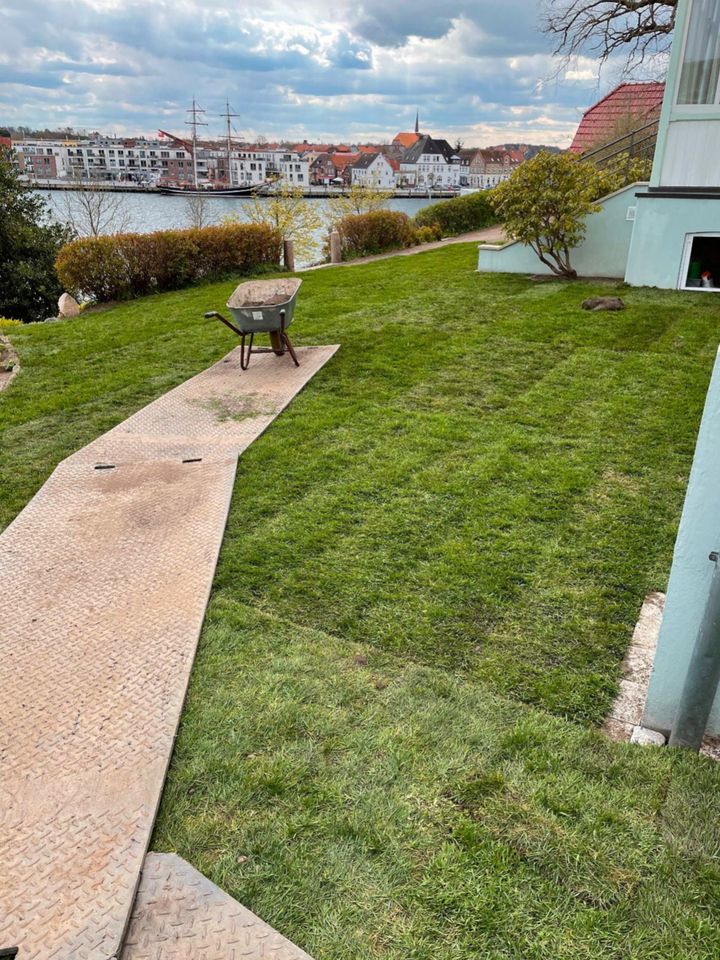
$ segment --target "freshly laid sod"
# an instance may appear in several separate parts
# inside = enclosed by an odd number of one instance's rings
[[[609,744],[596,730],[611,702],[643,595],[664,588],[707,382],[720,335],[720,303],[715,297],[475,274],[473,246],[458,246],[413,257],[305,274],[294,329],[299,344],[341,342],[342,350],[240,461],[235,499],[153,847],[176,851],[320,960],[494,960],[500,958],[703,960],[720,956],[720,772],[710,761],[679,753]],[[203,311],[223,306],[232,282],[139,301],[69,321],[11,332],[23,371],[0,401],[0,526],[10,521],[62,457],[235,346],[223,327],[201,320]],[[588,314],[578,308],[583,297],[619,291],[629,307],[624,313]]]

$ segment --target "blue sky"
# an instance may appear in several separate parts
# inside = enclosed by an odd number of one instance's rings
[[[331,4],[317,0],[213,0],[204,4],[193,0],[7,0],[0,8],[0,124],[64,127],[122,133],[153,133],[159,128],[180,132],[193,94],[206,110],[210,134],[219,135],[225,96],[241,116],[234,122],[242,136],[347,141],[391,139],[398,130],[413,128],[416,107],[420,108],[422,130],[477,146],[514,140],[568,145],[583,109],[614,85],[618,77],[607,67],[599,81],[595,62],[582,58],[551,80],[556,68],[537,23],[539,0],[336,0]]]

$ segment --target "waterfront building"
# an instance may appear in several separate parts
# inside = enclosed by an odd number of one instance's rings
[[[397,185],[397,172],[399,168],[399,164],[381,153],[361,153],[356,162],[350,167],[351,185],[372,186],[386,190],[394,190]]]
[[[424,135],[405,152],[400,162],[398,185],[419,189],[451,189],[460,188],[461,160],[446,140],[437,139]]]

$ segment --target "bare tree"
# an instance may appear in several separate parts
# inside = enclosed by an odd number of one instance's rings
[[[126,232],[129,229],[131,218],[124,202],[123,194],[115,192],[107,188],[100,188],[85,180],[78,180],[75,188],[64,196],[64,216],[69,226],[80,236],[96,236]]]
[[[192,194],[185,197],[186,211],[186,220],[191,228],[202,228],[209,225],[210,219],[208,207],[208,196],[201,194]]]
[[[555,53],[563,56],[565,62],[581,54],[597,57],[602,64],[616,53],[623,53],[626,59],[625,73],[629,73],[654,56],[668,51],[675,22],[677,0],[545,0],[541,24],[544,31],[555,38]]]

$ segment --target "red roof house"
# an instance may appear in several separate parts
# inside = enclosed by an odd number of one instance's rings
[[[580,154],[630,131],[623,130],[623,124],[629,118],[636,119],[639,126],[658,117],[662,104],[665,84],[657,82],[646,83],[622,83],[596,104],[588,109],[583,116],[569,150]]]

